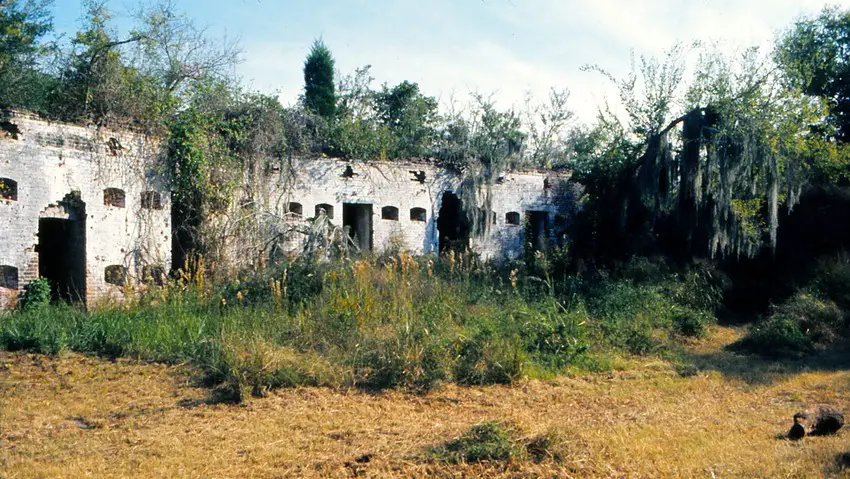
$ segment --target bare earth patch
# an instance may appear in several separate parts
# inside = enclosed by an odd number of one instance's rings
[[[310,388],[285,389],[239,405],[207,402],[207,390],[193,386],[184,368],[124,360],[114,362],[70,353],[54,358],[24,353],[0,353],[0,477],[572,477],[850,477],[836,468],[836,457],[850,449],[850,432],[843,430],[833,437],[812,437],[796,442],[776,438],[788,429],[794,412],[818,404],[832,404],[850,413],[850,369],[846,364],[846,349],[827,362],[773,363],[727,353],[720,348],[740,335],[740,330],[717,327],[711,338],[689,347],[695,366],[685,373],[666,362],[643,361],[621,372],[564,377],[551,382],[529,381],[509,386],[473,387],[445,386],[424,396],[395,391],[378,393]],[[560,460],[516,461],[486,464],[448,464],[427,460],[422,451],[460,435],[472,425],[487,420],[507,421],[529,435],[554,432],[564,439]]]

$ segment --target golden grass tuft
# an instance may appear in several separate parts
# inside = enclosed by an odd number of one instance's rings
[[[206,390],[194,386],[184,368],[119,359],[114,362],[68,353],[55,358],[23,353],[0,353],[0,475],[7,477],[447,477],[635,477],[639,478],[692,477],[850,477],[837,469],[836,458],[850,448],[850,430],[831,437],[814,437],[795,442],[776,438],[789,428],[792,414],[812,404],[833,404],[846,410],[850,405],[850,371],[814,363],[775,363],[727,353],[720,348],[740,336],[740,330],[716,327],[710,339],[692,342],[687,351],[694,357],[695,371],[683,377],[673,364],[656,361],[643,363],[632,361],[621,371],[561,377],[550,381],[525,381],[509,386],[461,387],[450,384],[422,396],[393,390],[379,393],[312,387],[280,389],[238,405],[208,403]],[[558,460],[521,459],[477,464],[451,464],[418,460],[424,450],[458,437],[472,425],[493,419],[515,425],[530,443],[537,437],[551,437],[553,442],[539,445],[558,456]],[[297,360],[292,352],[275,350],[262,353],[265,362],[277,364]]]

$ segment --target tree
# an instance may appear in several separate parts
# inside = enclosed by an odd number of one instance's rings
[[[45,110],[45,102],[49,91],[55,87],[55,80],[37,69],[37,59],[50,48],[39,41],[52,29],[52,20],[48,9],[52,0],[5,0],[0,3],[0,106],[9,107],[23,107],[35,111]]]
[[[534,166],[550,167],[557,166],[563,166],[567,163],[569,152],[568,143],[570,131],[569,127],[575,114],[568,108],[569,90],[551,88],[546,103],[535,104],[528,95],[526,99],[525,118],[525,125],[528,132],[527,162]]]
[[[0,4],[0,75],[4,74],[8,69],[16,67],[31,67],[37,54],[42,48],[38,40],[52,29],[52,20],[48,9],[53,0],[3,0]]]
[[[401,157],[410,156],[419,156],[428,152],[436,136],[437,102],[434,98],[422,95],[417,84],[404,81],[391,89],[384,85],[382,91],[377,94],[375,107],[379,121],[392,132],[396,144],[394,148],[393,156]]]
[[[835,7],[827,7],[815,18],[804,18],[798,21],[780,37],[775,54],[775,59],[786,75],[789,86],[809,94],[827,99],[830,106],[830,114],[825,128],[821,128],[822,132],[835,137],[842,142],[850,141],[850,56],[850,10],[843,11]]]
[[[371,65],[367,65],[355,69],[354,73],[343,76],[339,81],[338,87],[337,104],[337,115],[341,118],[346,117],[362,119],[372,118],[374,115],[376,92],[372,89],[371,84],[375,79],[371,75]]]
[[[226,39],[214,39],[207,36],[205,30],[197,26],[184,14],[178,11],[173,0],[164,0],[138,12],[136,16],[141,27],[137,34],[140,40],[134,66],[144,74],[155,79],[163,91],[179,95],[190,83],[203,81],[209,78],[227,82],[233,76],[231,70],[241,59],[241,49],[237,42]]]
[[[127,35],[119,36],[111,27],[112,15],[103,0],[86,0],[87,12],[84,26],[72,41],[72,51],[68,53],[66,63],[61,75],[61,87],[54,96],[54,109],[61,118],[72,121],[84,119],[98,123],[113,121],[134,122],[150,129],[161,130],[170,118],[186,105],[191,95],[192,87],[207,80],[229,83],[233,79],[229,69],[239,61],[239,46],[225,40],[217,41],[207,38],[203,29],[197,28],[167,0],[139,12],[136,26]]]
[[[504,111],[498,109],[492,99],[479,93],[473,93],[471,103],[467,110],[452,111],[444,121],[437,155],[444,165],[455,168],[462,173],[461,197],[468,217],[472,223],[474,234],[485,235],[490,231],[491,222],[484,220],[492,216],[492,187],[501,172],[519,163],[526,136],[521,129],[522,124],[518,113],[512,109]],[[484,197],[478,197],[481,191]]]
[[[72,42],[73,51],[69,55],[68,63],[62,74],[62,88],[57,94],[54,105],[63,119],[72,121],[85,118],[100,123],[110,116],[123,116],[126,112],[124,103],[129,97],[126,90],[125,75],[134,73],[126,70],[121,60],[121,55],[117,47],[140,40],[135,33],[122,40],[116,40],[108,25],[112,17],[103,0],[92,0],[85,3],[87,8],[84,30],[78,32]]]
[[[683,259],[699,256],[755,256],[766,246],[776,248],[780,207],[794,208],[806,183],[808,166],[819,162],[829,147],[822,137],[810,134],[809,128],[823,110],[817,101],[784,87],[769,61],[752,48],[736,61],[711,52],[701,56],[696,78],[682,100],[675,95],[681,80],[681,60],[674,54],[664,62],[643,61],[640,77],[634,73],[626,80],[617,82],[630,123],[624,127],[607,113],[602,124],[607,131],[598,137],[608,142],[598,164],[577,170],[589,188],[591,206],[585,210],[601,216],[585,223],[606,238],[620,238],[606,254],[617,256],[632,253],[651,254],[661,252]],[[676,112],[673,107],[680,102],[685,107]],[[605,187],[606,180],[615,187]]]
[[[327,119],[333,118],[336,110],[336,100],[334,82],[334,67],[335,63],[330,51],[320,38],[313,43],[304,65],[305,94],[304,98],[305,106],[310,110]]]

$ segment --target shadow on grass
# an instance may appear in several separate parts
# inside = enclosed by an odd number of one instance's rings
[[[680,353],[679,372],[683,375],[693,375],[701,371],[717,371],[725,376],[743,381],[751,385],[768,385],[792,375],[815,371],[834,372],[846,370],[850,371],[850,341],[846,340],[835,344],[831,347],[800,359],[774,359],[752,354],[748,354],[732,351],[729,345],[715,351],[706,352],[685,350]]]

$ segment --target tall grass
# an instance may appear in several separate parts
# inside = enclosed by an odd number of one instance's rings
[[[300,385],[356,386],[370,388],[405,387],[425,390],[443,381],[471,384],[508,383],[524,376],[544,377],[592,364],[593,355],[612,348],[635,354],[652,354],[676,333],[675,315],[705,313],[671,301],[658,287],[647,287],[627,279],[594,281],[591,286],[569,277],[557,285],[547,274],[520,267],[496,269],[482,264],[470,255],[450,255],[444,258],[401,256],[330,263],[299,261],[213,284],[205,275],[202,267],[190,267],[167,285],[131,293],[125,302],[93,306],[88,312],[63,304],[21,310],[0,318],[0,346],[10,349],[25,349],[52,354],[66,349],[109,356],[127,356],[163,362],[192,364],[210,384],[218,384],[237,395],[261,395],[273,388]]]

